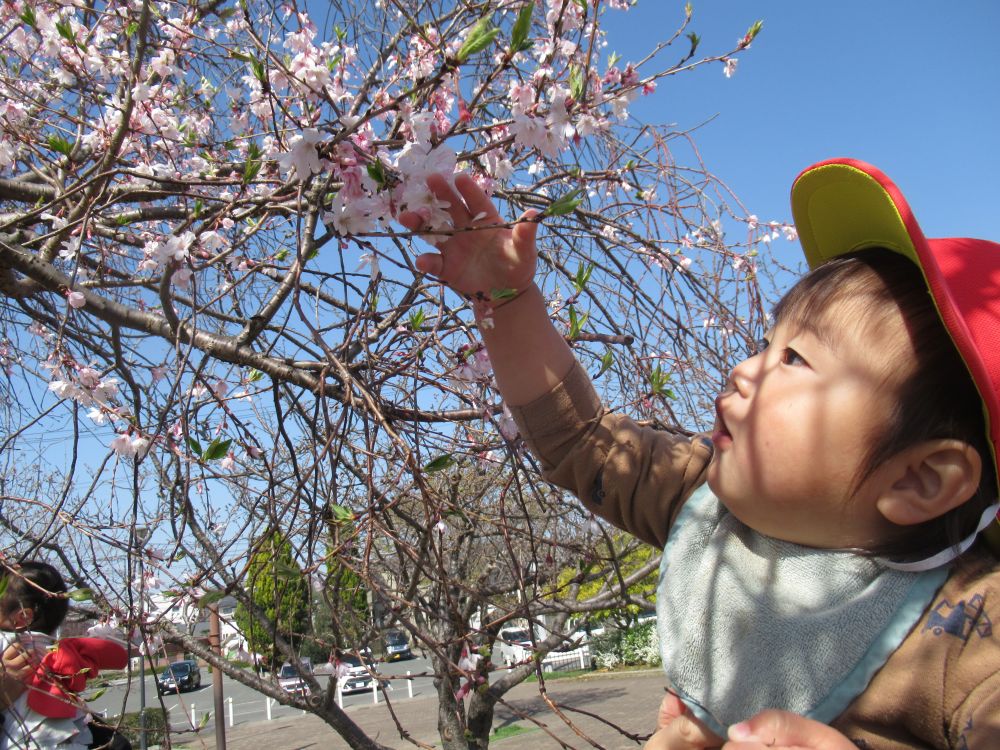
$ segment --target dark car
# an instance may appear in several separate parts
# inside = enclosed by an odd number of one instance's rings
[[[385,661],[391,661],[414,658],[413,657],[409,641],[405,633],[398,631],[391,631],[386,634],[384,639],[385,651]]]
[[[185,660],[172,663],[157,677],[157,686],[160,693],[177,693],[198,688],[201,684],[201,676],[200,669],[194,660]]]

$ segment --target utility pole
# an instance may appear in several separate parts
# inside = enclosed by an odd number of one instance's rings
[[[215,719],[215,744],[216,750],[226,750],[226,737],[223,680],[222,671],[217,666],[212,669]],[[221,647],[220,623],[217,603],[214,602],[208,606],[210,616],[209,623],[209,638],[211,651],[221,660],[222,656]]]

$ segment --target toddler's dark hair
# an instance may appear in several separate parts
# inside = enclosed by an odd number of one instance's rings
[[[36,561],[25,561],[16,566],[3,570],[0,574],[0,614],[10,616],[22,609],[32,609],[34,616],[27,629],[53,635],[66,616],[69,605],[66,585],[60,573],[52,566],[47,563]]]
[[[968,370],[939,317],[919,267],[905,256],[884,248],[871,248],[830,260],[807,275],[775,306],[775,320],[790,319],[806,326],[816,325],[836,304],[838,313],[843,313],[842,325],[857,329],[849,334],[877,337],[880,325],[896,310],[901,312],[915,349],[915,362],[910,375],[900,383],[900,398],[883,431],[874,437],[873,447],[857,480],[860,485],[880,464],[907,448],[927,440],[951,438],[966,442],[978,451],[982,460],[982,477],[976,493],[966,502],[937,518],[912,526],[900,527],[900,534],[890,545],[868,551],[885,556],[912,557],[936,553],[961,541],[973,531],[983,512],[997,497],[997,473],[985,423],[983,401]],[[901,353],[883,349],[888,364],[897,361]],[[887,363],[886,379],[895,374]]]

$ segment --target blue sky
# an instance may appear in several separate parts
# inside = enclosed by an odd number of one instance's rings
[[[685,129],[712,118],[694,137],[708,169],[729,185],[751,211],[763,219],[791,220],[787,194],[794,177],[807,165],[828,157],[848,156],[869,161],[887,173],[902,188],[927,236],[977,236],[1000,241],[1000,3],[993,0],[945,3],[931,0],[848,0],[833,2],[794,0],[695,0],[692,27],[702,38],[702,53],[727,51],[756,18],[764,21],[763,30],[749,51],[743,53],[735,76],[726,80],[719,64],[667,79],[632,112],[645,122],[674,122]],[[605,13],[610,45],[627,60],[673,33],[683,13],[683,1],[641,0],[628,13]],[[677,56],[688,42],[680,41]]]

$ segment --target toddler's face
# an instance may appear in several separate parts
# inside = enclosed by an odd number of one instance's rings
[[[824,548],[870,547],[889,537],[892,528],[876,509],[878,471],[856,487],[875,438],[880,435],[898,399],[899,386],[912,359],[913,347],[899,312],[881,319],[878,326],[843,324],[850,311],[835,304],[808,327],[792,321],[779,323],[769,335],[767,347],[733,369],[727,390],[717,399],[717,420],[713,440],[716,452],[708,471],[708,484],[728,509],[742,521],[763,534],[805,545]]]

